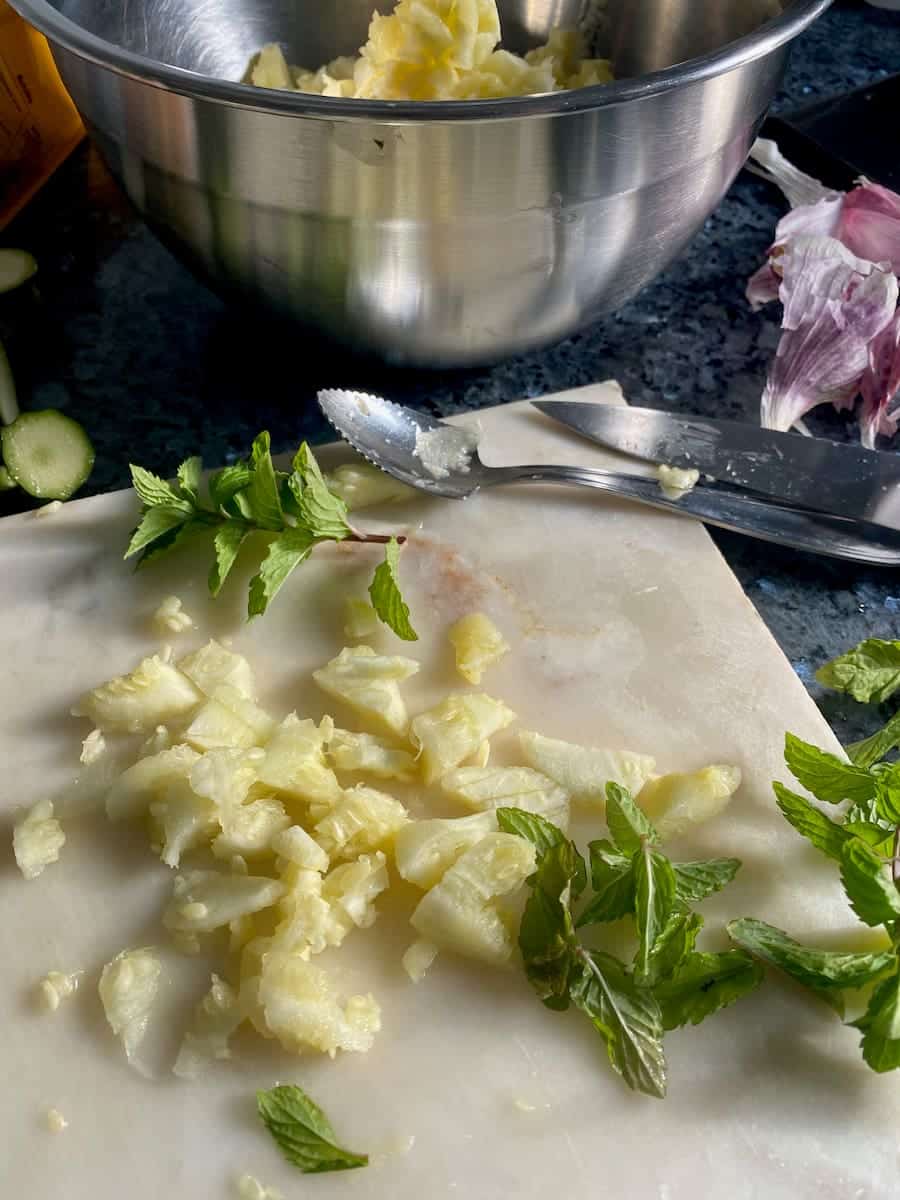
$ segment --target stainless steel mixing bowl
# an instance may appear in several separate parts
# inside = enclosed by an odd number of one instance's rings
[[[255,89],[236,82],[262,42],[280,40],[291,62],[312,67],[363,44],[373,0],[12,0],[13,6],[48,37],[64,81],[113,171],[155,231],[218,290],[235,290],[352,345],[401,363],[457,366],[488,361],[555,341],[627,301],[681,250],[722,196],[742,164],[785,68],[789,41],[829,5],[826,0],[500,0],[505,46],[522,51],[558,27],[584,29],[595,52],[612,58],[618,82],[579,91],[497,101],[394,103],[334,99]]]

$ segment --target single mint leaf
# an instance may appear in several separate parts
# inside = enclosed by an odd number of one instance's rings
[[[900,745],[900,712],[897,712],[882,729],[869,737],[846,747],[847,755],[855,765],[864,768],[870,767],[885,757]]]
[[[896,920],[900,917],[900,894],[887,874],[884,861],[868,843],[859,838],[850,838],[843,847],[841,861],[841,878],[850,904],[857,916],[868,926],[877,926]]]
[[[668,979],[683,965],[694,949],[697,937],[703,926],[703,917],[680,906],[671,912],[668,920],[656,940],[640,975],[636,974],[636,981],[645,987],[656,987],[659,983]]]
[[[659,839],[653,826],[627,790],[616,783],[608,782],[606,788],[607,803],[606,816],[612,840],[620,852],[625,855],[632,855],[639,849],[643,838],[652,844],[658,843]]]
[[[635,982],[642,987],[652,984],[650,960],[659,939],[670,917],[675,899],[676,884],[674,871],[668,858],[644,840],[633,858],[635,889],[635,913],[639,944],[635,960],[634,972]]]
[[[801,785],[819,800],[826,803],[856,802],[870,798],[875,793],[875,781],[868,771],[845,761],[804,741],[789,733],[785,737],[785,761],[789,769]]]
[[[142,567],[169,552],[178,548],[199,534],[208,534],[211,527],[210,522],[204,518],[203,514],[198,512],[182,524],[173,528],[146,546],[141,551],[138,557],[137,566]]]
[[[673,864],[675,874],[677,899],[685,903],[697,903],[723,888],[733,880],[741,866],[740,859],[712,859]]]
[[[177,479],[180,488],[195,505],[198,503],[202,474],[202,459],[196,455],[184,461],[177,470]]]
[[[900,766],[883,764],[872,769],[872,773],[875,777],[875,807],[879,817],[884,821],[896,827],[900,822]]]
[[[215,532],[214,543],[215,561],[210,571],[208,583],[210,592],[214,597],[218,595],[236,560],[242,544],[250,532],[247,526],[236,521],[228,521],[220,526]]]
[[[845,814],[843,828],[848,835],[859,837],[870,845],[879,853],[887,857],[892,854],[893,842],[897,824],[884,821],[879,813],[876,799],[871,800],[851,806]]]
[[[400,552],[396,538],[392,536],[385,549],[385,560],[377,567],[372,581],[368,590],[372,605],[381,621],[387,625],[404,641],[417,641],[418,637],[409,620],[409,608],[402,598],[398,581],[399,556]]]
[[[736,1001],[759,986],[763,979],[763,970],[760,964],[742,950],[732,950],[721,953],[691,953],[673,977],[657,985],[654,991],[661,1009],[663,1025],[666,1030],[673,1030],[687,1024],[697,1025],[708,1016]]]
[[[573,973],[570,989],[572,1002],[588,1016],[605,1042],[610,1063],[631,1088],[657,1098],[664,1098],[666,1093],[666,1064],[663,1047],[663,1027],[659,1006],[652,992],[636,986],[621,962],[609,955],[596,951],[581,951],[578,960],[579,969]]]
[[[806,986],[822,991],[839,988],[856,988],[876,979],[896,965],[896,954],[891,950],[878,952],[848,953],[821,950],[804,946],[776,927],[752,918],[742,918],[728,923],[727,931],[731,939],[748,952],[780,969]]]
[[[251,618],[263,614],[292,571],[308,557],[314,545],[314,541],[306,529],[296,528],[286,530],[271,542],[258,574],[251,580],[247,615]]]
[[[166,505],[160,505],[145,510],[140,522],[132,535],[124,556],[126,560],[181,528],[190,518],[183,508]]]
[[[193,507],[174,487],[165,480],[141,467],[133,464],[129,464],[134,489],[144,505],[148,508],[164,505],[180,509],[189,515]]]
[[[884,1073],[900,1067],[900,976],[895,974],[878,984],[871,997],[866,1012],[859,1020],[851,1023],[863,1032],[861,1047],[864,1060],[870,1068],[879,1073]]]
[[[288,480],[288,485],[296,503],[298,520],[309,529],[317,539],[342,540],[352,532],[347,519],[348,510],[344,501],[330,492],[316,460],[308,445],[305,441],[300,447],[293,461],[293,472]]]
[[[589,843],[593,897],[577,919],[576,926],[580,928],[594,924],[617,920],[635,912],[635,877],[631,858],[621,855],[609,841],[601,840]]]
[[[578,949],[568,902],[573,880],[577,874],[580,857],[572,844],[566,840],[546,850],[531,881],[531,892],[526,903],[520,925],[518,941],[527,977],[544,1004],[552,1009],[563,1010],[569,1006],[569,979]]]
[[[248,463],[242,461],[225,467],[210,475],[209,486],[210,499],[214,507],[229,515],[236,515],[228,510],[229,503],[237,493],[248,487],[252,478],[252,471]]]
[[[889,698],[900,686],[900,642],[871,638],[863,641],[848,652],[827,663],[816,672],[816,678],[822,685],[850,695],[854,699],[861,702],[880,703]]]
[[[293,1085],[279,1085],[269,1090],[257,1092],[257,1106],[260,1117],[286,1159],[305,1173],[318,1173],[358,1168],[368,1164],[368,1156],[349,1151],[338,1146],[332,1126],[323,1112],[300,1088]]]
[[[842,826],[833,821],[808,801],[776,781],[773,786],[779,808],[784,816],[795,829],[818,849],[834,860],[840,862],[844,845],[851,836]]]
[[[264,431],[255,437],[251,450],[251,479],[246,489],[242,494],[248,505],[252,519],[259,528],[273,531],[282,530],[284,523],[278,487],[270,450],[270,435]]]
[[[535,846],[537,863],[539,867],[546,853],[554,847],[570,843],[565,834],[551,822],[538,814],[511,807],[503,807],[496,810],[496,815],[500,831],[517,835],[530,842]],[[587,885],[587,873],[583,858],[572,845],[575,858],[575,871],[571,884],[571,894],[573,899],[578,899]]]

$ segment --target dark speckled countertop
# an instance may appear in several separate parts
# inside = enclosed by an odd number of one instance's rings
[[[24,408],[62,407],[86,425],[97,447],[97,465],[87,490],[102,491],[125,486],[129,457],[168,475],[186,454],[199,451],[210,465],[242,453],[257,430],[268,427],[277,450],[328,436],[313,400],[318,385],[359,383],[446,414],[616,377],[632,404],[755,420],[767,363],[778,339],[778,306],[754,315],[743,298],[744,281],[761,260],[784,204],[774,189],[744,172],[683,257],[622,311],[552,348],[482,370],[438,374],[357,367],[327,356],[315,342],[285,342],[226,309],[162,248],[123,199],[94,152],[82,146],[5,235],[3,243],[26,246],[41,263],[39,299],[0,307],[0,322],[16,372]],[[879,715],[844,698],[824,695],[812,679],[815,666],[867,635],[900,637],[900,574],[812,558],[718,532],[715,538],[749,595],[841,738],[849,740],[872,730]],[[900,67],[900,16],[854,0],[842,0],[796,42],[791,66],[777,105],[780,110],[876,81]],[[827,412],[816,418],[816,428],[835,437],[856,435],[846,418]],[[291,390],[276,382],[292,372],[297,382]],[[6,498],[0,511],[13,511],[16,501]]]

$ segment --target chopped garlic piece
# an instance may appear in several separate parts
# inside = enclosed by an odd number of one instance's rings
[[[519,888],[534,869],[535,851],[533,845],[518,836],[492,832],[464,853],[446,873],[438,884],[425,894],[409,920],[418,933],[441,948],[494,965],[501,965],[510,959],[515,945],[509,914],[502,913],[492,901]]]
[[[145,741],[140,750],[139,758],[156,755],[164,750],[171,749],[172,741],[169,731],[165,725],[158,725]]]
[[[129,1061],[136,1069],[141,1070],[135,1059],[136,1052],[145,1035],[149,1020],[149,1014],[158,990],[161,965],[152,948],[143,948],[130,951],[123,951],[103,968],[99,983],[99,994],[107,1020],[115,1035],[120,1038]]]
[[[34,512],[34,517],[43,519],[51,516],[60,511],[63,506],[63,502],[59,500],[55,500],[38,507]]]
[[[421,982],[438,954],[438,947],[429,941],[420,938],[413,942],[404,953],[401,960],[404,969],[411,980],[415,983]]]
[[[230,1059],[229,1038],[244,1019],[239,1007],[237,994],[228,984],[213,973],[210,989],[197,1006],[191,1028],[186,1032],[173,1067],[173,1073],[182,1078],[195,1079],[212,1061]]]
[[[205,870],[194,870],[176,878],[172,898],[163,915],[163,923],[168,930],[178,933],[205,933],[229,924],[244,915],[256,913],[276,903],[284,893],[284,885],[279,881],[263,876],[237,875]]]
[[[483,613],[477,612],[466,615],[456,622],[449,631],[449,639],[455,650],[457,670],[466,681],[474,685],[478,685],[486,668],[499,660],[509,651],[510,647],[492,621]]]
[[[13,846],[16,862],[25,879],[30,881],[40,875],[47,866],[57,861],[66,838],[59,822],[54,816],[54,806],[50,800],[36,802],[21,819],[15,823],[13,830]]]
[[[99,729],[95,729],[83,740],[80,761],[83,765],[91,765],[100,759],[106,750],[107,746],[103,733]]]
[[[528,767],[482,767],[459,767],[446,773],[441,780],[441,786],[446,793],[473,811],[512,807],[544,816],[564,831],[568,829],[569,815],[568,794],[548,777]]]
[[[130,674],[114,678],[85,694],[72,709],[72,715],[89,717],[102,732],[147,732],[162,722],[185,714],[198,706],[201,696],[189,678],[173,665],[164,661],[159,655],[145,658]]]
[[[410,822],[397,832],[394,843],[395,862],[400,876],[424,889],[433,888],[461,855],[490,833],[498,831],[495,811],[490,810],[467,817],[443,819],[435,818]]]
[[[667,499],[677,501],[693,489],[699,480],[700,472],[695,468],[686,469],[673,467],[665,464],[660,464],[657,468],[657,475],[661,491]]]
[[[490,760],[491,750],[491,745],[489,739],[484,739],[476,752],[469,761],[470,765],[482,768],[487,767]]]
[[[384,793],[361,784],[343,792],[341,799],[323,814],[314,827],[315,839],[330,856],[351,859],[364,852],[390,847],[396,834],[408,821],[406,809],[400,802]]]
[[[204,647],[180,660],[177,665],[180,671],[189,678],[204,696],[212,697],[216,689],[223,685],[231,686],[247,699],[253,700],[255,696],[255,683],[250,665],[244,657],[229,650],[215,640],[211,640]]]
[[[418,672],[419,664],[413,660],[397,655],[377,655],[371,647],[359,645],[354,647],[346,647],[324,667],[313,672],[313,677],[319,687],[329,695],[344,702],[360,715],[375,722],[388,733],[402,735],[406,732],[408,721],[406,706],[399,689],[401,682]]]
[[[249,1174],[242,1174],[237,1181],[237,1193],[240,1200],[284,1200],[283,1194],[277,1189],[265,1186],[256,1178]]]
[[[282,803],[273,796],[263,796],[236,808],[227,816],[222,817],[222,833],[212,842],[212,852],[217,858],[229,860],[236,856],[242,857],[266,854],[271,851],[274,837],[289,828],[291,821]]]
[[[105,802],[107,817],[113,821],[132,819],[146,813],[154,800],[161,798],[172,785],[189,779],[193,768],[200,760],[200,756],[191,746],[177,745],[141,759],[122,773],[114,782],[107,793]]]
[[[727,806],[740,785],[742,776],[740,768],[726,765],[712,765],[694,773],[674,773],[647,780],[636,799],[655,826],[662,841],[679,836],[692,826],[707,821],[720,814]]]
[[[198,711],[184,734],[185,741],[201,752],[219,748],[229,748],[248,749],[254,746],[257,740],[256,732],[230,709],[216,699],[209,698]]]
[[[325,760],[324,745],[334,726],[327,717],[317,726],[311,719],[300,720],[295,713],[290,713],[275,730],[265,748],[265,756],[259,768],[260,782],[292,798],[329,805],[338,801],[342,791],[335,775]]]
[[[259,959],[259,975],[246,975],[242,966],[242,987],[255,1002],[247,1002],[248,1016],[261,1034],[277,1039],[285,1049],[298,1052],[314,1049],[333,1056],[339,1050],[365,1052],[369,1050],[381,1025],[379,1007],[371,995],[356,995],[341,1003],[330,976],[323,969],[294,953],[284,953],[251,943],[243,953],[252,972],[255,960]]]
[[[324,873],[329,867],[329,856],[303,828],[296,824],[276,834],[272,841],[272,849],[279,857],[304,869]]]
[[[601,813],[605,812],[605,789],[608,782],[615,782],[636,794],[655,769],[655,760],[651,757],[624,750],[613,750],[581,746],[523,730],[519,735],[521,749],[527,764],[552,779],[567,792],[573,803],[596,810]]]
[[[511,723],[516,715],[502,702],[482,693],[463,694],[455,693],[445,698],[441,703],[414,718],[409,726],[413,741],[420,749],[425,783],[432,783],[439,779],[444,773],[478,752],[482,742]]]
[[[79,971],[66,973],[51,970],[38,986],[38,995],[41,1005],[46,1011],[53,1012],[57,1010],[62,1000],[69,998],[76,991],[83,972]]]
[[[334,729],[327,746],[327,754],[337,771],[368,773],[377,777],[408,781],[416,774],[416,764],[413,756],[408,750],[400,749],[376,735]]]
[[[375,634],[379,627],[379,619],[373,606],[367,601],[350,596],[345,603],[345,617],[344,632],[347,637],[355,639],[367,638]]]
[[[69,1122],[57,1108],[49,1108],[45,1114],[45,1123],[47,1128],[50,1132],[57,1133],[61,1132],[68,1128]]]
[[[184,609],[182,601],[177,596],[171,595],[164,598],[153,615],[153,622],[158,631],[180,634],[194,627],[194,621]]]

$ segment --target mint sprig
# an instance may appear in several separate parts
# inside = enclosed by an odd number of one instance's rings
[[[298,449],[289,472],[277,471],[272,460],[269,434],[263,431],[255,438],[248,458],[211,474],[204,497],[201,459],[191,456],[178,467],[175,483],[167,481],[140,466],[131,465],[132,483],[142,503],[141,519],[126,548],[125,558],[137,556],[140,566],[170,551],[194,534],[211,534],[214,556],[208,579],[210,594],[218,596],[248,541],[268,539],[263,560],[249,587],[248,617],[261,616],[294,570],[323,542],[351,541],[385,544],[385,560],[376,570],[370,593],[377,616],[403,640],[417,640],[399,584],[400,537],[362,534],[349,523],[347,504],[331,491],[310,447],[304,442]]]
[[[520,924],[519,942],[525,973],[542,1002],[551,1009],[564,1010],[574,1005],[588,1018],[603,1041],[610,1064],[629,1087],[659,1099],[665,1096],[667,1071],[663,1040],[664,1030],[699,1021],[756,988],[763,972],[750,956],[738,950],[714,956],[695,952],[695,941],[704,921],[690,906],[723,887],[733,878],[741,863],[732,859],[674,864],[662,853],[656,829],[626,790],[613,783],[607,786],[607,815],[611,838],[590,842],[590,889],[585,861],[575,846],[558,828],[544,818],[512,808],[497,809],[498,828],[533,842],[537,864]],[[631,965],[598,948],[595,929],[589,946],[582,942],[578,931],[625,918],[633,921],[638,946]]]
[[[861,1050],[867,1065],[880,1072],[900,1067],[900,771],[900,766],[872,761],[869,751],[848,763],[789,734],[785,742],[785,761],[790,771],[812,796],[812,801],[775,781],[773,787],[779,809],[796,831],[838,866],[847,901],[862,923],[872,928],[884,927],[885,948],[869,952],[825,950],[799,942],[785,932],[752,917],[730,922],[728,932],[735,944],[759,960],[777,968],[821,997],[843,1018],[848,993],[876,983],[863,1015],[847,1023],[863,1032]],[[836,820],[818,808],[813,800],[839,808]],[[892,735],[882,740],[881,748],[893,749]],[[876,746],[878,735],[868,740],[870,749]]]
[[[267,1091],[257,1091],[257,1108],[260,1117],[286,1159],[305,1173],[320,1173],[358,1168],[368,1164],[368,1156],[338,1147],[335,1133],[326,1115],[300,1088],[294,1085],[278,1085]]]

